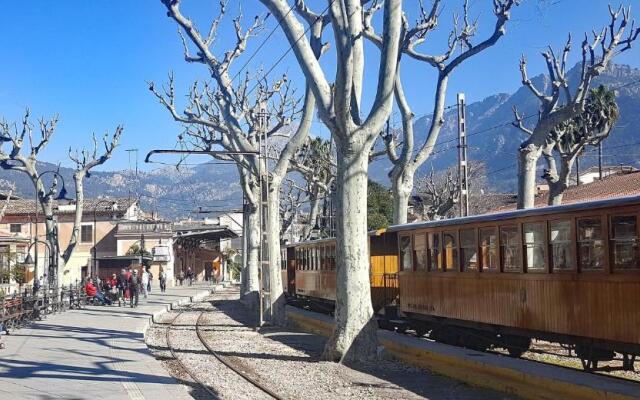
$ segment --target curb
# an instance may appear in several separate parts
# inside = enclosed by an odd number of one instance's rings
[[[527,399],[586,399],[626,400],[640,399],[640,384],[620,379],[586,373],[581,371],[520,359],[516,359],[433,342],[388,331],[378,330],[379,341],[393,357],[405,363],[443,375],[474,386],[486,388],[518,396]],[[287,306],[287,324],[293,328],[323,336],[329,336],[333,330],[333,317]]]

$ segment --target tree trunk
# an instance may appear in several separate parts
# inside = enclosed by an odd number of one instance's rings
[[[520,148],[519,152],[518,175],[518,195],[517,208],[520,209],[533,208],[535,204],[537,162],[541,155],[541,148],[532,143],[526,143],[526,141],[524,146]]]
[[[310,205],[309,218],[308,223],[303,226],[302,236],[302,240],[309,240],[312,230],[315,226],[317,222],[318,214],[320,206],[320,197],[319,188],[317,185],[313,187],[312,193],[310,193],[311,207]]]
[[[280,207],[280,191],[281,181],[274,179],[271,184],[267,204],[268,211],[267,226],[267,244],[270,263],[269,264],[269,284],[271,315],[271,322],[273,325],[284,326],[285,322],[285,307],[286,303],[283,289],[280,265],[281,264],[280,241],[280,217],[279,213]]]
[[[337,210],[337,260],[342,261],[337,264],[337,280],[335,320],[335,328],[325,347],[324,358],[333,361],[361,361],[374,358],[377,353],[377,325],[373,315],[370,290],[368,241],[367,224],[362,222],[367,220],[367,188],[368,150],[361,144],[351,142],[337,147]]]
[[[260,257],[260,219],[259,208],[252,205],[247,206],[247,226],[246,233],[247,237],[246,242],[247,243],[246,266],[244,273],[245,280],[244,287],[243,301],[248,308],[252,310],[258,310],[259,304],[259,293],[260,283],[259,279]]]
[[[408,207],[409,199],[413,190],[414,182],[414,173],[407,167],[404,168],[398,165],[393,168],[403,172],[393,173],[391,178],[392,182],[393,210],[393,224],[403,224],[407,223],[408,213]]]
[[[572,157],[562,157],[561,160],[560,172],[556,181],[552,183],[549,183],[549,194],[548,205],[553,206],[562,204],[563,196],[569,186],[569,179],[576,156]]]

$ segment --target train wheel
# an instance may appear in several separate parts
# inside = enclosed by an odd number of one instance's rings
[[[401,324],[403,325],[398,325],[396,328],[396,330],[398,333],[405,334],[408,328],[407,324]]]
[[[635,372],[634,363],[635,365],[636,355],[632,355],[628,354],[624,353],[626,354],[623,354],[623,370]]]
[[[417,337],[421,337],[425,336],[428,331],[428,329],[424,327],[417,327],[416,326],[415,331]]]
[[[526,351],[528,351],[531,345],[531,339],[529,338],[518,336],[506,336],[506,348],[508,352],[511,357],[518,358],[522,356]]]

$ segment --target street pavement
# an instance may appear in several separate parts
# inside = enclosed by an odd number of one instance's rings
[[[149,352],[144,341],[144,332],[152,316],[165,310],[172,304],[189,301],[189,297],[202,297],[211,292],[212,286],[195,285],[167,289],[166,293],[160,294],[157,289],[146,300],[141,298],[138,308],[111,306],[89,306],[81,310],[73,310],[53,315],[3,337],[7,348],[0,350],[0,399],[20,400],[25,399],[131,399],[135,400],[150,399],[191,399],[184,386],[180,385]]]

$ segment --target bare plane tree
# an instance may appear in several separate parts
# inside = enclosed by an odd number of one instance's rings
[[[302,145],[291,161],[291,169],[300,173],[304,178],[307,183],[306,187],[306,191],[310,205],[308,223],[304,227],[301,236],[301,240],[309,240],[311,232],[317,221],[323,201],[329,194],[336,176],[336,164],[335,155],[332,148],[330,140],[324,140],[320,138],[308,138],[306,142]]]
[[[220,12],[210,25],[208,36],[203,36],[192,21],[180,11],[181,0],[161,0],[171,18],[178,24],[186,62],[204,64],[208,69],[213,82],[193,85],[188,97],[188,103],[183,112],[177,112],[172,77],[167,88],[162,94],[151,84],[149,88],[177,121],[185,124],[185,131],[191,145],[196,148],[210,150],[220,146],[228,151],[250,153],[259,151],[261,138],[275,137],[283,134],[282,129],[290,124],[300,113],[298,100],[286,76],[270,84],[265,77],[251,77],[248,73],[236,85],[229,71],[233,62],[245,52],[248,40],[258,34],[264,27],[264,17],[256,17],[250,27],[245,30],[241,27],[242,14],[233,19],[233,25],[236,35],[236,43],[221,57],[216,56],[212,50],[219,26],[225,14],[227,0],[220,1]],[[274,165],[269,171],[269,188],[267,203],[267,244],[270,264],[269,268],[271,312],[272,322],[279,325],[284,323],[284,300],[280,271],[280,204],[280,187],[288,169],[289,160],[306,137],[312,121],[315,103],[311,89],[307,87],[298,126],[282,150]],[[223,157],[236,163],[240,177],[241,186],[250,206],[247,219],[248,246],[245,298],[254,309],[258,309],[259,280],[258,276],[260,217],[259,174],[269,169],[269,164],[250,154],[235,154]],[[312,52],[314,59],[319,58],[323,50],[321,41],[322,31],[328,20],[320,18],[313,21],[309,42],[315,44]],[[191,54],[190,48],[195,48],[195,55]]]
[[[514,125],[528,136],[521,144],[519,150],[518,191],[518,208],[530,208],[534,206],[537,163],[545,148],[549,148],[559,137],[550,140],[550,133],[559,125],[575,118],[584,111],[592,81],[605,70],[615,56],[630,49],[640,33],[640,28],[635,28],[634,21],[629,28],[631,10],[622,6],[615,10],[609,5],[610,23],[598,32],[594,32],[592,41],[586,33],[581,45],[582,55],[579,79],[574,92],[571,91],[566,71],[566,64],[572,45],[572,39],[570,35],[562,51],[558,54],[550,47],[543,54],[551,83],[549,93],[545,93],[534,85],[528,76],[526,58],[522,57],[520,64],[522,82],[540,102],[541,106],[538,120],[534,128],[525,127],[523,116],[514,108],[515,120]],[[628,28],[628,35],[624,36]]]
[[[46,239],[55,255],[60,254],[57,227],[53,217],[54,211],[54,197],[58,191],[56,178],[48,189],[46,188],[37,169],[38,158],[41,152],[45,149],[54,133],[58,120],[57,115],[49,120],[42,119],[38,120],[40,139],[34,138],[34,127],[30,119],[30,113],[28,108],[20,124],[11,124],[5,121],[0,122],[0,169],[23,172],[28,176],[34,185],[37,197],[45,218]],[[61,256],[63,261],[59,268],[63,268],[71,257],[79,238],[80,225],[82,218],[84,195],[83,182],[93,168],[103,164],[110,158],[115,148],[118,144],[123,130],[122,126],[118,126],[112,136],[104,135],[104,153],[99,153],[97,142],[94,135],[94,150],[91,152],[84,150],[74,153],[70,151],[71,160],[75,162],[77,167],[74,177],[76,193],[76,203],[74,223],[72,234]],[[12,143],[9,152],[3,149],[3,143]],[[29,143],[29,149],[23,152],[27,139]],[[54,271],[59,276],[61,271]]]
[[[435,0],[430,10],[426,10],[421,0],[420,5],[420,16],[415,26],[409,27],[407,15],[403,17],[402,53],[416,60],[427,64],[436,69],[437,77],[434,105],[430,120],[429,131],[423,144],[414,143],[414,114],[404,93],[400,68],[397,71],[394,95],[402,118],[402,133],[400,143],[398,136],[382,131],[381,135],[386,146],[387,154],[393,165],[389,173],[391,182],[394,205],[393,222],[397,224],[407,222],[409,198],[413,190],[415,173],[430,157],[443,126],[448,83],[453,71],[467,60],[495,45],[506,32],[506,25],[513,7],[519,4],[519,0],[499,0],[493,2],[493,12],[496,18],[496,24],[490,36],[479,43],[472,43],[478,29],[477,20],[471,22],[468,1],[464,1],[462,15],[454,15],[454,25],[449,37],[446,50],[440,55],[422,53],[417,47],[427,41],[427,37],[438,25],[441,12],[441,0]],[[381,2],[375,1],[365,13],[365,33],[372,42],[380,46],[383,38],[376,34],[371,21],[374,14],[381,6]]]
[[[369,267],[367,243],[366,205],[368,158],[370,151],[392,108],[394,80],[399,52],[402,24],[402,0],[385,0],[383,23],[383,42],[379,66],[375,99],[368,114],[361,108],[364,79],[365,55],[362,0],[326,0],[326,7],[333,32],[337,60],[334,81],[330,84],[326,72],[315,56],[312,44],[305,37],[305,27],[299,18],[301,6],[296,14],[289,12],[291,8],[286,0],[261,0],[278,21],[316,99],[319,117],[331,133],[337,151],[336,203],[337,239],[337,286],[335,320],[335,328],[325,347],[324,358],[338,361],[371,359],[377,356],[377,326],[373,313],[369,284]],[[297,4],[303,5],[303,0],[298,0]]]
[[[14,187],[10,187],[8,192],[7,193],[5,201],[0,210],[0,222],[3,219],[9,204],[10,204],[11,198],[13,194]]]
[[[429,173],[422,177],[418,178],[416,182],[415,195],[419,197],[421,201],[422,214],[429,220],[436,220],[454,217],[460,205],[459,200],[460,187],[458,177],[459,171],[457,165],[436,173],[432,166]],[[469,195],[470,208],[472,214],[481,213],[487,210],[482,205],[487,178],[486,173],[486,168],[483,163],[471,162],[469,166],[468,178],[470,182]]]
[[[572,169],[576,159],[586,146],[597,146],[608,137],[619,115],[619,111],[615,98],[615,93],[601,86],[598,88],[592,89],[586,103],[584,111],[576,117],[560,124],[553,129],[542,153],[547,165],[543,177],[549,185],[549,192],[548,205],[561,205],[564,193],[569,186]],[[558,169],[556,158],[560,160],[560,168]]]

